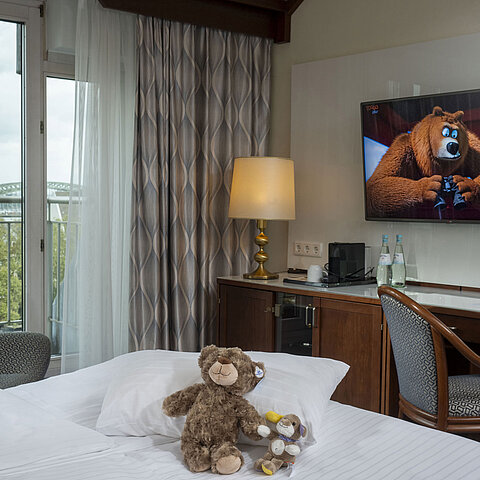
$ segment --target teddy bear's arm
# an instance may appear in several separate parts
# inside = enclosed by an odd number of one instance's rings
[[[254,407],[245,399],[241,397],[237,397],[237,403],[236,408],[238,419],[239,426],[245,435],[253,440],[257,441],[262,439],[263,437],[259,435],[257,430],[259,425],[267,425],[263,417],[261,417]]]
[[[199,393],[206,386],[203,384],[195,384],[174,393],[164,399],[162,407],[164,412],[167,416],[176,417],[186,415],[195,401]]]
[[[390,214],[407,207],[422,203],[427,200],[434,201],[437,193],[441,188],[441,176],[438,175],[416,179],[408,178],[419,174],[409,135],[404,134],[397,137],[382,158],[372,175],[367,182],[367,205],[369,214]]]
[[[295,456],[299,454],[300,453],[300,449],[299,446],[291,444],[290,444],[285,447],[285,451],[289,454],[293,456]]]
[[[278,433],[275,432],[271,430],[268,426],[264,425],[259,425],[257,428],[257,432],[260,436],[269,440],[271,440],[278,437]]]

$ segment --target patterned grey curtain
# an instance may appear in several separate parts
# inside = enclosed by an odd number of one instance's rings
[[[234,221],[228,218],[228,207],[233,161],[236,156],[265,155],[269,125],[270,61],[271,40],[264,39],[147,17],[138,17],[137,141],[133,177],[133,203],[130,338],[130,350],[155,348],[194,351],[215,340],[215,329],[217,312],[216,291],[216,276],[241,274],[251,268],[254,249],[255,226],[253,221]]]

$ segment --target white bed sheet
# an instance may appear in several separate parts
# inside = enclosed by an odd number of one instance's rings
[[[417,426],[406,422],[336,403],[330,402],[324,424],[322,438],[319,443],[301,452],[293,471],[295,477],[304,480],[368,480],[421,479],[456,480],[465,479],[478,480],[480,476],[480,447],[478,443],[467,439]],[[209,472],[193,474],[183,464],[179,441],[158,437],[116,438],[116,447],[107,452],[81,456],[77,460],[57,461],[39,468],[26,467],[11,473],[3,473],[0,478],[31,480],[154,480],[188,480],[193,479],[202,480],[219,478]],[[264,453],[264,447],[241,446],[247,465],[229,478],[246,480],[264,478],[263,474],[252,470],[253,461]],[[275,477],[287,478],[290,472],[283,468]]]
[[[404,421],[332,402],[329,402],[318,436],[318,443],[302,451],[297,458],[293,473],[295,478],[306,480],[400,480],[419,479],[452,480],[463,479],[480,480],[480,443],[450,434],[439,432]],[[164,480],[205,479],[220,478],[209,472],[193,474],[184,467],[179,440],[158,436],[146,437],[112,437],[115,445],[107,451],[80,455],[74,459],[53,459],[40,465],[25,465],[21,468],[0,471],[0,478],[20,480]],[[149,353],[143,353],[120,357],[104,364],[70,374],[10,389],[9,393],[24,399],[64,419],[71,420],[91,428],[98,417],[109,379],[128,369],[135,355],[135,364],[149,361]],[[264,474],[253,470],[252,463],[264,453],[265,447],[242,446],[246,462],[240,471],[229,477],[233,479],[264,479]],[[274,478],[287,478],[290,472],[283,468]]]

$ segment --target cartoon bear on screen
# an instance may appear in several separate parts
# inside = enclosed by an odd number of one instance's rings
[[[453,113],[446,112],[437,105],[431,113],[416,124],[411,133],[405,133],[398,135],[380,161],[366,185],[367,195],[367,216],[392,216],[409,208],[425,204],[438,205],[439,194],[446,191],[445,183],[450,175],[451,188],[455,191],[460,203],[459,208],[473,204],[480,205],[480,139],[466,128],[462,120],[464,112],[460,111]]]

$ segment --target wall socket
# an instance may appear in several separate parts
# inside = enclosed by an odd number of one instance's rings
[[[322,257],[323,249],[323,244],[321,243],[306,242],[294,241],[294,255],[303,256]]]

